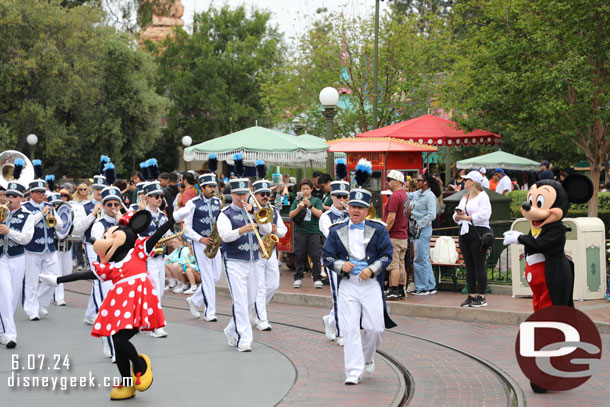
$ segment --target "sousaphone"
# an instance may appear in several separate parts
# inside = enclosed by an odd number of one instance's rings
[[[7,188],[9,182],[14,180],[13,174],[14,168],[14,163],[17,158],[20,158],[24,160],[25,164],[24,168],[18,181],[27,187],[30,181],[34,180],[34,171],[33,164],[26,155],[18,151],[12,150],[8,150],[0,153],[0,186]]]

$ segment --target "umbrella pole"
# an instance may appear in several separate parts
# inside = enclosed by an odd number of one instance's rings
[[[445,151],[445,178],[444,182],[446,187],[449,184],[450,180],[450,162],[451,160],[449,148],[450,147],[446,146],[444,147]]]

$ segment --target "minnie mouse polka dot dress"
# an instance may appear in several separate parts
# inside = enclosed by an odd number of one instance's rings
[[[137,328],[143,331],[149,331],[165,326],[166,322],[156,291],[147,275],[146,262],[151,255],[146,253],[145,243],[148,237],[136,239],[135,247],[131,249],[122,261],[107,263],[93,262],[94,272],[101,281],[112,281],[114,285],[106,297],[101,306],[91,334],[96,337],[113,335],[120,330]]]

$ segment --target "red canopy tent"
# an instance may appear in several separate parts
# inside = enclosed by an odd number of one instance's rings
[[[356,135],[356,137],[389,137],[401,139],[422,144],[452,147],[454,146],[484,144],[490,145],[499,144],[501,136],[487,131],[478,129],[468,133],[458,129],[455,122],[432,115],[425,115],[416,118],[394,124],[381,128],[369,131]]]

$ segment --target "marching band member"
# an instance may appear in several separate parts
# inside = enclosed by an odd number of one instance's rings
[[[112,227],[117,226],[120,215],[121,201],[120,191],[117,187],[109,186],[103,189],[101,193],[101,197],[103,208],[103,216],[95,221],[91,229],[90,238],[92,248],[95,241],[101,238],[107,230]],[[107,336],[102,338],[104,353],[106,357],[114,357],[114,347],[111,338]],[[112,281],[104,282],[103,289],[104,300],[113,286]],[[95,257],[94,262],[97,262],[98,255],[94,251]],[[103,305],[103,299],[98,305],[98,309]]]
[[[129,207],[129,211],[137,211],[141,209],[144,209],[145,205],[145,198],[144,187],[147,182],[140,182],[136,184],[137,196],[137,202],[130,205]]]
[[[217,224],[218,232],[221,238],[226,274],[233,301],[233,316],[224,331],[230,346],[237,346],[237,350],[241,352],[250,352],[253,338],[252,329],[249,321],[248,302],[248,280],[257,276],[259,267],[263,269],[264,265],[259,254],[259,243],[254,231],[257,229],[266,234],[271,232],[271,224],[258,225],[252,221],[252,216],[246,212],[252,209],[251,205],[246,203],[249,190],[249,181],[246,177],[230,180],[232,204],[223,208],[218,217]],[[235,171],[238,176],[243,176],[243,161],[240,153],[234,155]]]
[[[365,371],[372,374],[375,368],[374,355],[382,340],[385,322],[388,329],[396,325],[386,315],[382,288],[384,270],[391,261],[393,249],[389,235],[382,223],[372,220],[365,220],[370,205],[371,193],[363,188],[355,188],[350,191],[349,212],[350,220],[332,226],[323,248],[323,257],[326,265],[338,275],[337,287],[340,324],[344,341],[345,384],[352,385],[358,384]],[[370,163],[362,158],[356,168],[356,176],[357,185],[364,185],[372,171]],[[361,326],[363,330],[362,338],[360,332]]]
[[[139,235],[142,237],[150,237],[164,224],[168,221],[167,216],[159,210],[163,197],[163,191],[160,186],[159,182],[155,181],[146,183],[143,189],[145,197],[146,209],[152,216],[152,220],[146,229]],[[150,279],[156,290],[160,305],[164,293],[165,275],[164,263],[162,254],[153,254],[147,261],[147,271]],[[157,338],[167,337],[167,332],[161,327],[150,332],[150,335]]]
[[[201,280],[200,287],[194,292],[193,296],[186,299],[192,314],[196,319],[200,317],[199,308],[205,304],[204,320],[210,322],[217,322],[216,311],[216,297],[215,288],[220,278],[222,271],[222,260],[220,250],[218,250],[214,258],[207,257],[205,251],[208,246],[213,243],[210,237],[222,205],[221,200],[214,195],[217,185],[215,173],[206,173],[199,176],[199,183],[201,187],[201,194],[186,202],[185,206],[177,210],[182,214],[188,214],[184,222],[185,234],[193,243],[193,252],[200,272]],[[210,160],[207,165],[210,166]]]
[[[86,256],[90,269],[93,262],[98,260],[93,247],[93,243],[91,240],[91,231],[93,224],[102,210],[102,191],[107,185],[106,177],[102,175],[104,167],[111,160],[106,156],[102,155],[100,161],[99,175],[93,177],[94,181],[92,185],[93,192],[93,196],[91,200],[83,203],[82,206],[75,206],[74,233],[84,235],[85,251]],[[102,282],[96,279],[92,283],[92,290],[89,298],[84,320],[86,324],[92,325],[94,322],[100,307],[109,290],[113,287],[110,281]]]
[[[55,240],[55,244],[57,249],[57,253],[59,269],[59,276],[71,274],[73,270],[72,257],[72,243],[67,238],[63,239],[59,239],[56,235]],[[62,283],[55,288],[54,297],[56,305],[61,306],[65,306],[66,304],[64,297],[64,288]],[[47,198],[47,202],[54,206],[55,210],[62,202],[60,193],[51,193]],[[50,187],[51,190],[55,189]]]
[[[266,307],[279,287],[279,268],[277,252],[275,246],[268,260],[262,259],[264,267],[261,269],[257,279],[251,279],[257,282],[254,301],[250,300],[253,304],[253,308],[256,316],[256,328],[262,331],[270,331],[272,328],[268,321]],[[253,183],[253,188],[254,196],[258,203],[262,208],[266,208],[273,213],[272,229],[271,233],[275,234],[279,238],[283,238],[287,232],[287,228],[277,210],[268,204],[271,193],[271,185],[269,181],[263,179]]]
[[[31,321],[37,321],[40,317],[48,314],[47,308],[51,301],[54,289],[46,285],[39,288],[39,276],[41,272],[46,274],[59,275],[59,269],[56,248],[54,243],[55,227],[48,227],[49,216],[56,217],[56,227],[63,227],[62,221],[54,215],[53,206],[45,202],[45,194],[46,190],[45,183],[42,178],[42,165],[40,160],[34,160],[33,163],[37,179],[29,182],[30,200],[23,205],[31,214],[41,214],[43,217],[37,217],[38,221],[35,225],[33,237],[25,247],[25,263],[26,271],[25,275],[24,310]]]
[[[30,241],[34,232],[34,226],[43,215],[32,215],[21,206],[26,187],[17,181],[10,181],[6,193],[8,201],[7,205],[9,212],[5,221],[0,226],[0,324],[3,330],[0,334],[0,343],[10,349],[15,347],[17,343],[17,335],[14,317],[21,294],[25,271],[24,245]],[[15,165],[14,177],[18,180],[23,164],[19,167],[17,159]]]
[[[319,221],[320,229],[326,239],[328,238],[329,230],[332,225],[345,221],[349,218],[349,214],[346,209],[349,196],[349,182],[339,180],[330,183],[332,204],[331,208],[322,214]],[[332,341],[336,339],[338,345],[343,345],[343,340],[338,322],[337,299],[337,275],[332,269],[328,269],[333,305],[329,314],[323,317],[323,321],[325,329],[326,338]]]

